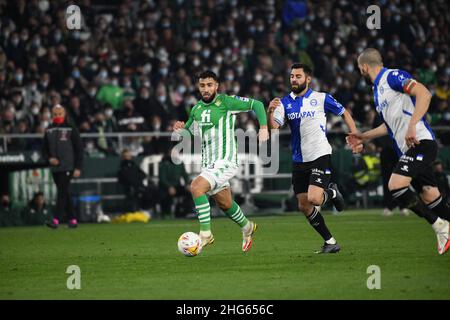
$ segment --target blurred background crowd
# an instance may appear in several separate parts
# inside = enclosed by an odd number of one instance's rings
[[[221,92],[260,99],[267,105],[271,98],[289,93],[289,74],[291,63],[299,61],[310,64],[314,70],[315,78],[312,85],[315,90],[329,92],[352,112],[360,127],[371,127],[376,116],[372,100],[371,89],[360,76],[356,63],[357,54],[367,47],[375,47],[383,53],[385,66],[406,69],[434,93],[429,118],[432,126],[450,126],[449,4],[446,0],[426,1],[379,1],[382,29],[370,31],[366,26],[367,8],[373,1],[347,1],[208,0],[76,1],[82,13],[82,31],[68,30],[66,26],[66,9],[71,1],[0,0],[0,133],[42,133],[51,121],[50,107],[58,103],[66,107],[71,118],[82,133],[131,132],[169,132],[175,119],[186,120],[190,109],[198,98],[195,83],[195,74],[209,67],[221,77]],[[110,139],[85,140],[86,153],[119,154],[119,150]],[[136,148],[128,146],[134,155],[162,153],[167,144],[155,138],[148,138]],[[8,150],[41,149],[39,140],[24,142],[16,139],[8,142]],[[237,126],[252,130],[257,124],[252,114],[241,114]],[[450,135],[444,131],[437,133],[441,144],[450,146]],[[340,128],[342,123],[338,117],[329,121],[329,129]]]

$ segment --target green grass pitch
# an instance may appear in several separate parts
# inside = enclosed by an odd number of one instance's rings
[[[176,244],[179,235],[186,231],[198,232],[198,222],[194,220],[151,221],[147,224],[111,225],[82,225],[76,230],[64,228],[52,230],[41,227],[0,228],[0,299],[376,299],[450,299],[450,252],[443,256],[437,254],[435,234],[427,224],[414,216],[381,217],[376,211],[350,211],[336,216],[325,214],[328,225],[342,247],[342,252],[332,255],[318,255],[313,253],[322,245],[322,240],[309,225],[304,217],[297,215],[254,217],[259,226],[251,251],[247,254],[241,253],[241,234],[238,226],[226,218],[213,218],[212,224],[216,242],[196,257],[188,258],[178,253]],[[66,270],[69,265],[78,265],[81,270],[81,290],[69,290],[66,286],[67,277]],[[381,290],[368,290],[367,285],[369,265],[378,265],[381,271]]]

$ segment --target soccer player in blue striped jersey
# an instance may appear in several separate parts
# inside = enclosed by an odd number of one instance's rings
[[[309,86],[312,79],[312,71],[310,67],[296,62],[291,68],[290,80],[292,92],[281,99],[276,98],[271,101],[268,112],[269,116],[269,124],[272,129],[278,129],[287,122],[291,130],[291,141],[293,166],[292,181],[299,207],[316,231],[321,235],[325,242],[319,253],[336,253],[341,249],[327,227],[318,207],[323,206],[329,199],[338,211],[342,211],[344,207],[344,200],[335,183],[331,183],[331,157],[332,149],[327,139],[326,132],[326,114],[329,113],[343,117],[351,132],[356,132],[356,126],[349,112],[335,99],[329,94],[312,90]]]
[[[383,66],[382,57],[376,49],[368,48],[361,53],[358,58],[358,66],[362,75],[373,84],[374,99],[376,110],[383,120],[383,124],[376,128],[363,133],[350,134],[346,139],[355,151],[360,151],[363,143],[369,140],[388,134],[392,139],[399,158],[398,162],[390,178],[388,188],[401,207],[409,208],[419,216],[425,218],[436,233],[438,245],[438,254],[444,254],[450,248],[449,227],[450,208],[441,195],[437,187],[437,182],[433,174],[432,165],[436,159],[438,149],[434,134],[426,120],[426,115],[432,95],[425,86],[414,79],[408,72],[398,69],[388,69]]]

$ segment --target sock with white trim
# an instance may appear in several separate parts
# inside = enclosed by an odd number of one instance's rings
[[[446,219],[444,220],[450,221],[450,208],[448,204],[445,199],[444,200],[442,196],[439,196],[439,197],[427,205],[430,210],[431,210],[437,215],[441,218]]]
[[[437,220],[438,216],[427,206],[421,201],[415,192],[413,192],[409,187],[399,188],[401,189],[390,190],[393,197],[402,208],[407,208],[411,210],[419,216],[427,220],[428,223],[432,225]]]
[[[307,218],[312,227],[318,232],[327,243],[331,244],[335,241],[326,225],[323,217],[316,207],[313,207],[313,211],[312,212]],[[328,242],[331,241],[330,243]]]
[[[211,229],[210,204],[206,195],[202,195],[194,199],[195,207],[197,211],[198,217],[198,219],[200,223],[200,230],[203,231],[210,231]]]
[[[233,202],[231,208],[226,211],[225,210],[225,214],[235,222],[242,228],[243,228],[247,225],[248,221],[238,204],[234,201]]]

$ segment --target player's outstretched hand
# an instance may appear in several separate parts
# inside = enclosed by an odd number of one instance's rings
[[[269,112],[273,112],[276,108],[277,107],[281,104],[281,102],[280,98],[277,97],[275,98],[274,99],[270,101],[269,106]]]
[[[263,128],[260,128],[258,135],[259,141],[262,142],[267,141],[269,138],[269,133],[267,127]]]
[[[181,121],[178,121],[174,124],[173,129],[176,132],[181,130],[185,128],[185,122]]]
[[[352,149],[352,153],[355,154],[361,153],[363,151],[364,147],[364,145],[363,144],[359,144],[351,148]]]

